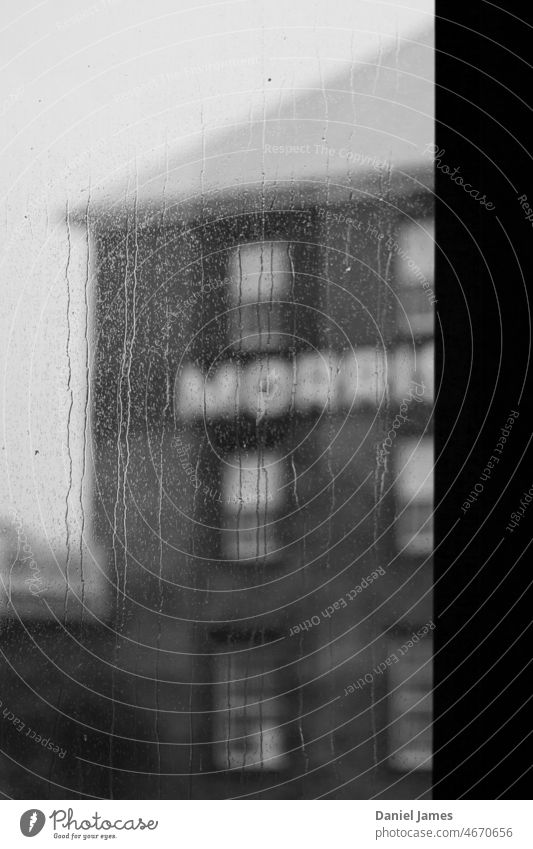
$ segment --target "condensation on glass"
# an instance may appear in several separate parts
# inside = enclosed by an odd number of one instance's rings
[[[228,272],[231,303],[229,336],[230,342],[237,350],[252,351],[278,351],[289,346],[291,341],[290,312],[287,308],[293,283],[293,276],[291,268],[290,246],[284,241],[272,241],[239,245],[230,255],[228,263]]]
[[[391,661],[388,684],[389,691],[388,704],[389,731],[388,731],[389,761],[392,768],[400,772],[419,771],[431,772],[432,762],[433,676],[432,669],[433,642],[430,636],[426,636],[414,645],[409,645],[410,635],[405,635],[405,642],[398,638],[389,642],[389,657]]]
[[[251,666],[246,654],[236,643],[233,647],[236,651],[216,657],[214,677],[214,716],[213,729],[215,739],[219,741],[213,745],[214,764],[219,770],[279,771],[288,766],[286,721],[287,713],[286,697],[277,695],[271,677]]]
[[[250,560],[275,555],[280,543],[276,530],[275,519],[283,500],[284,473],[283,462],[278,454],[272,451],[250,452],[243,451],[225,458],[223,473],[223,518],[222,533],[224,554],[227,559],[242,560]]]
[[[398,548],[405,553],[412,555],[430,555],[433,548],[433,475],[434,461],[433,440],[427,437],[418,440],[413,438],[399,440],[395,452],[397,504],[396,533]]]

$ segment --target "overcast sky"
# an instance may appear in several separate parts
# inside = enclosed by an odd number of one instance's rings
[[[67,253],[66,208],[77,204],[90,180],[91,186],[104,185],[125,162],[149,163],[152,150],[167,145],[177,152],[200,127],[216,128],[247,115],[255,103],[280,104],[293,87],[324,84],[346,65],[373,57],[397,37],[420,31],[433,17],[431,0],[407,0],[403,3],[355,0],[242,0],[204,3],[179,0],[51,0],[37,3],[9,0],[3,4],[0,50],[2,65],[0,76],[0,282],[3,308],[0,312],[0,378],[2,382],[2,471],[0,482],[0,518],[15,504],[31,527],[46,525],[46,537],[61,537],[67,476],[64,443],[69,407],[65,350],[68,343],[74,366],[70,387],[79,387],[84,375],[81,358],[76,366],[76,346],[83,347],[83,325],[76,325],[78,291],[71,289],[71,333],[67,342],[65,268]],[[71,420],[74,441],[82,430],[77,395]],[[73,253],[69,275],[74,281],[77,260]]]
[[[193,3],[178,0],[101,0],[78,2],[71,0],[21,4],[12,0],[3,6],[5,23],[0,34],[3,65],[0,80],[0,114],[2,118],[2,154],[1,184],[16,209],[24,199],[24,188],[56,177],[67,168],[66,180],[73,184],[87,172],[87,164],[76,161],[93,144],[103,143],[90,162],[94,181],[126,155],[139,155],[161,141],[184,137],[180,117],[184,103],[197,106],[186,110],[186,125],[192,133],[204,120],[212,126],[249,109],[251,99],[263,98],[266,69],[271,79],[267,94],[274,102],[296,86],[315,84],[321,74],[327,79],[341,64],[371,56],[397,34],[404,35],[432,16],[432,3],[427,0],[391,2],[348,0],[231,0],[225,2]]]

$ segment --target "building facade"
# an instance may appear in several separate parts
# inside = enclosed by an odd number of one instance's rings
[[[92,550],[100,552],[98,563],[82,562],[77,616],[49,619],[42,598],[39,617],[23,614],[12,597],[5,601],[12,618],[4,669],[22,705],[27,681],[40,681],[41,657],[31,629],[49,644],[46,660],[49,695],[39,707],[51,740],[65,736],[67,756],[48,765],[38,747],[33,778],[8,758],[15,794],[42,797],[45,774],[49,794],[141,798],[415,798],[430,793],[431,747],[433,385],[435,305],[432,164],[424,153],[432,138],[431,38],[409,44],[376,71],[376,64],[271,116],[210,142],[203,141],[200,179],[194,154],[165,174],[138,181],[131,197],[89,210],[80,218],[89,235],[92,285],[87,444],[90,452]],[[98,604],[84,605],[85,578],[98,572]],[[80,650],[61,657],[67,634]],[[24,663],[26,684],[16,673]],[[58,722],[57,699],[66,723]]]

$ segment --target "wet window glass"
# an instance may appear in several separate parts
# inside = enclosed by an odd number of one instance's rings
[[[407,554],[416,555],[430,554],[433,546],[433,450],[432,441],[426,438],[418,442],[413,439],[399,441],[395,452],[397,504],[396,536],[399,549]]]
[[[434,57],[431,15],[405,14],[399,2],[384,16],[375,3],[345,4],[342,26],[331,22],[329,12],[293,2],[260,24],[253,3],[225,4],[224,16],[179,7],[153,20],[134,3],[145,24],[107,31],[113,4],[106,3],[90,18],[100,33],[87,44],[74,10],[57,22],[98,56],[71,49],[78,65],[58,64],[58,97],[43,98],[42,114],[55,119],[31,174],[16,168],[26,187],[11,198],[22,232],[16,263],[8,262],[14,318],[2,326],[6,355],[5,480],[0,539],[0,766],[5,794],[26,798],[201,799],[428,798],[431,779],[427,754],[431,652],[429,632],[392,667],[390,639],[411,639],[432,616],[433,413],[434,387],[433,160],[422,152],[433,140]],[[133,65],[122,55],[122,38],[153,38],[162,49],[136,49]],[[60,118],[71,74],[73,120]],[[28,94],[28,127],[41,99]],[[97,110],[75,94],[92,90]],[[299,5],[300,27],[285,22]]]
[[[419,770],[430,771],[432,766],[432,667],[431,658],[432,640],[427,637],[421,642],[416,629],[413,634],[405,634],[405,640],[397,639],[389,643],[391,664],[388,676],[389,697],[389,763],[394,770],[403,771]],[[428,629],[420,626],[420,634]],[[413,645],[413,636],[416,641]]]

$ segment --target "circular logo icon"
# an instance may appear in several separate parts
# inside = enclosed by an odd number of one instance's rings
[[[37,809],[30,809],[23,813],[20,819],[20,829],[23,835],[27,837],[32,837],[38,834],[44,826],[46,818],[43,812]]]

